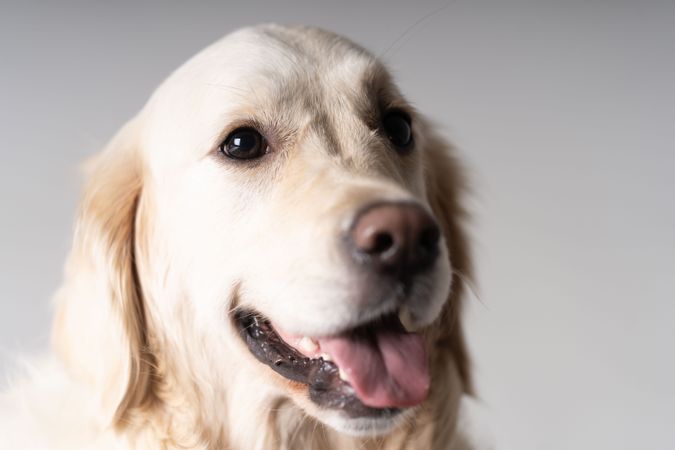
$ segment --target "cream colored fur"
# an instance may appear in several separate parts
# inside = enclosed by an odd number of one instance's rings
[[[52,356],[37,364],[0,399],[0,448],[7,449],[433,449],[474,448],[464,431],[470,428],[464,414],[472,384],[460,320],[465,279],[471,275],[460,197],[463,189],[462,173],[449,147],[397,91],[385,69],[370,54],[345,39],[317,29],[269,26],[237,31],[203,51],[166,79],[137,116],[127,123],[105,149],[90,162],[65,280],[57,295]],[[233,328],[230,313],[236,307],[253,307],[290,331],[301,334],[327,335],[355,322],[365,309],[351,272],[338,260],[335,240],[361,205],[380,200],[415,201],[432,211],[443,228],[442,259],[410,305],[410,313],[426,337],[431,356],[432,385],[430,398],[420,407],[407,412],[402,421],[380,425],[350,421],[334,412],[317,409],[305,392],[254,360]],[[233,128],[253,122],[273,137],[270,144],[279,152],[263,164],[234,164],[217,153],[218,145]],[[413,112],[415,151],[402,159],[363,118],[377,117],[377,107],[401,107]],[[377,425],[380,435],[353,437],[356,426],[362,435]]]

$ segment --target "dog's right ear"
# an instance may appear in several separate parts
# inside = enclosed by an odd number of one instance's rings
[[[144,306],[135,263],[135,233],[139,200],[142,190],[142,166],[138,140],[140,119],[136,118],[125,125],[102,152],[86,164],[87,179],[76,222],[73,245],[66,267],[65,280],[56,297],[56,316],[52,338],[54,347],[70,373],[77,381],[90,387],[92,397],[96,400],[101,426],[122,425],[131,409],[142,405],[149,396],[152,364],[147,342],[147,333]]]

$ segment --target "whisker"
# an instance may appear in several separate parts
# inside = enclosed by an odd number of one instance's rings
[[[455,275],[461,280],[463,284],[467,286],[473,297],[482,305],[487,308],[487,304],[482,300],[481,296],[478,291],[478,287],[472,279],[472,278],[466,275],[457,269],[453,269],[452,272]]]
[[[457,0],[448,0],[444,5],[428,13],[420,18],[411,25],[401,34],[382,52],[378,55],[378,59],[383,59],[387,54],[396,44],[400,42],[421,24],[429,19],[434,16],[442,12],[451,6],[452,3]],[[398,48],[402,48],[406,41]]]

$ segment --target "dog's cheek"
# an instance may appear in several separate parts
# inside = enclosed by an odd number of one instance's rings
[[[234,185],[226,180],[220,180],[221,173],[200,166],[169,179],[160,179],[147,187],[148,213],[144,219],[146,248],[153,249],[146,255],[140,255],[144,260],[142,277],[150,294],[158,323],[171,323],[172,318],[187,313],[192,319],[184,333],[209,333],[222,340],[228,331],[229,321],[228,315],[239,280],[243,277],[241,263],[233,256],[247,253],[246,245],[252,240],[251,233],[245,226],[246,212],[236,214],[242,207]]]

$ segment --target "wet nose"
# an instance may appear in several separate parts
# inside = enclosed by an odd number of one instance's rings
[[[373,271],[384,274],[392,274],[400,278],[419,273],[431,267],[439,253],[440,231],[434,219],[419,205],[412,203],[400,203],[386,202],[367,206],[357,215],[350,232],[354,258],[368,266]]]

